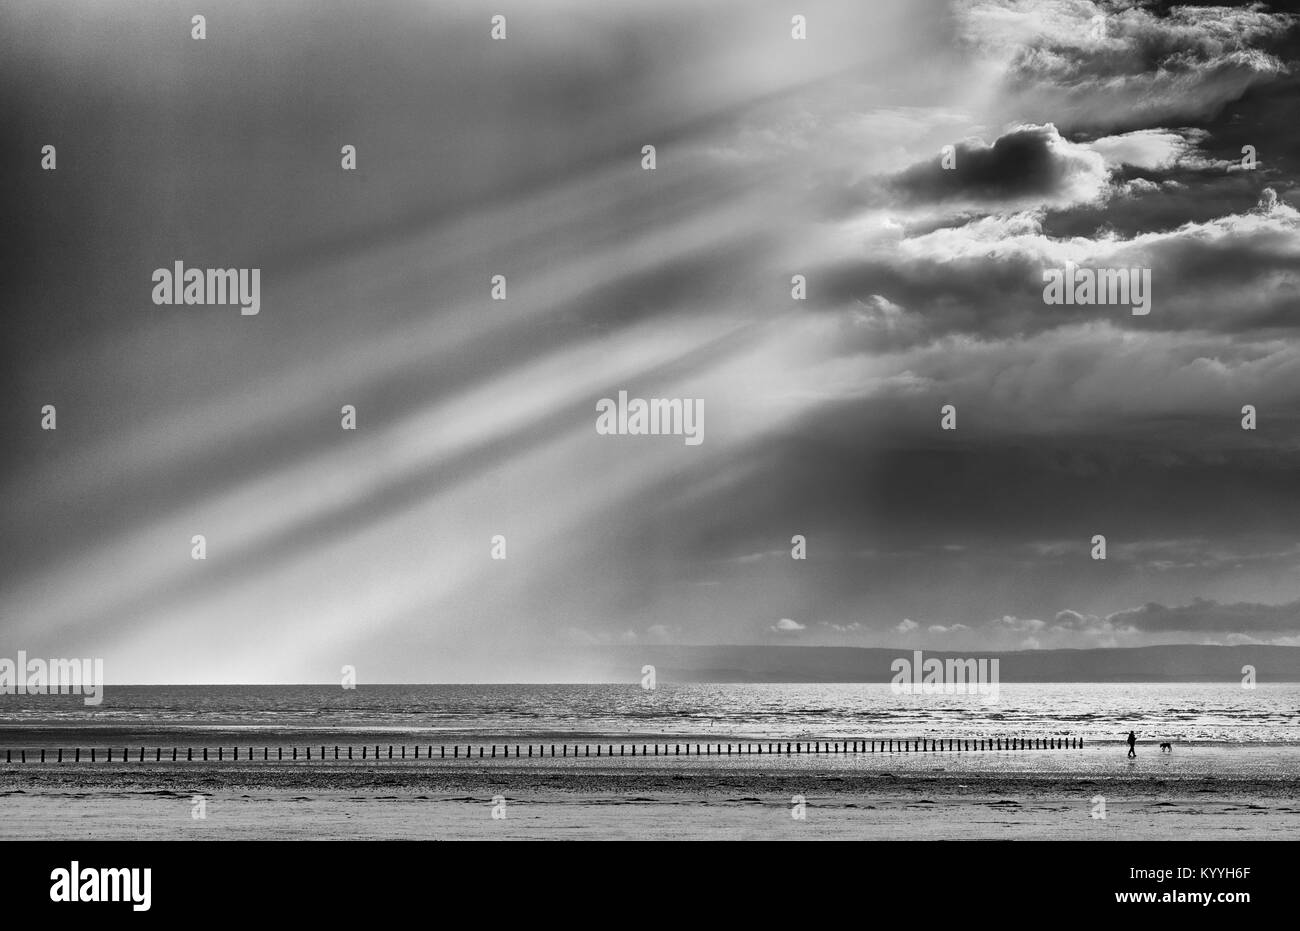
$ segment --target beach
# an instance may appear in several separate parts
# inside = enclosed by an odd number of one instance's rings
[[[899,696],[886,685],[666,685],[652,692],[628,685],[400,686],[123,687],[107,690],[103,705],[91,709],[69,696],[10,698],[0,719],[0,839],[501,839],[512,838],[927,839],[1264,839],[1300,834],[1300,687],[1288,684],[1246,690],[1226,684],[1114,685],[1007,683],[995,708],[965,696]],[[1131,726],[1139,735],[1136,759],[1129,760],[1123,738]],[[1033,749],[999,750],[1010,738]]]
[[[9,764],[0,769],[0,836],[4,839],[579,839],[1221,839],[1284,839],[1300,833],[1300,754],[1291,746],[1183,746],[1168,754],[1144,745],[1133,762],[1116,742],[1075,750],[765,756],[476,759],[229,762],[122,762]],[[197,797],[202,797],[202,818],[194,817]],[[803,818],[791,817],[803,798]],[[1095,817],[1101,797],[1106,817]]]

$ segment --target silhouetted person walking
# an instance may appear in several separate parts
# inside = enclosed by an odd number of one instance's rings
[[[1134,731],[1130,731],[1127,740],[1129,748],[1128,757],[1133,759],[1136,755],[1135,750],[1136,736]]]

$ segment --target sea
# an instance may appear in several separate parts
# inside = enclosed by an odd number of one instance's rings
[[[1300,745],[1300,683],[1266,683],[1250,688],[1228,683],[1002,683],[995,703],[979,695],[910,695],[897,693],[887,684],[660,684],[652,690],[633,684],[360,685],[349,690],[336,685],[105,686],[101,705],[87,706],[80,695],[0,695],[0,746],[54,746],[95,739],[155,742],[244,735],[290,742],[383,735],[433,742],[612,739],[781,740],[928,738],[1078,737],[1090,744],[1122,742],[1132,729],[1140,740],[1213,745]]]

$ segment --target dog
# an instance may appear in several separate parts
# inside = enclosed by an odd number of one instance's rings
[[[1159,746],[1160,752],[1172,752],[1172,744],[1169,742],[1162,742]]]

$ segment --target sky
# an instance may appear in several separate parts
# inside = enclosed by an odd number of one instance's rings
[[[771,3],[391,2],[378,7],[298,2],[205,4],[206,38],[192,39],[191,5],[149,2],[50,4],[17,0],[0,9],[0,164],[7,210],[0,379],[0,656],[103,657],[109,682],[326,682],[353,665],[359,681],[549,681],[582,676],[572,657],[599,645],[746,643],[986,650],[1194,643],[1300,643],[1300,317],[1300,22],[1280,7],[1001,0]],[[152,273],[182,260],[188,268],[260,268],[260,313],[225,305],[155,305]],[[702,402],[704,441],[597,433],[597,401],[619,394]],[[1149,269],[1152,307],[1045,304],[1043,271],[1066,266]],[[356,430],[341,429],[342,406],[356,407]],[[342,146],[356,146],[356,170],[342,169]],[[56,169],[42,169],[42,146],[56,146]],[[506,39],[489,35],[496,13],[506,16]]]

